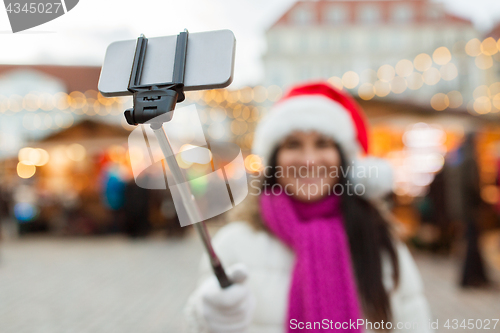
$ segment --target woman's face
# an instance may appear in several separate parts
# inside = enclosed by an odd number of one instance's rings
[[[281,169],[282,173],[276,176],[277,181],[286,192],[293,195],[300,201],[316,201],[329,194],[333,187],[338,181],[338,175],[340,170],[341,158],[335,142],[329,137],[314,131],[307,132],[297,131],[287,137],[284,142],[279,148],[277,154],[277,173]]]

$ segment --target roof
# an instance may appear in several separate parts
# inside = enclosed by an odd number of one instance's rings
[[[29,69],[41,72],[60,79],[66,86],[67,92],[78,91],[97,90],[101,67],[93,66],[66,66],[44,65],[0,65],[0,75],[4,75],[12,71]]]
[[[415,22],[420,23],[432,22],[447,23],[460,23],[472,25],[471,21],[446,12],[441,4],[437,4],[426,0],[381,0],[377,1],[369,0],[354,0],[350,1],[342,0],[319,0],[315,1],[305,0],[299,0],[294,3],[289,8],[270,28],[285,25],[294,25],[292,18],[293,11],[301,6],[309,6],[313,12],[313,25],[321,25],[321,17],[327,10],[330,5],[335,4],[340,4],[348,8],[348,13],[347,24],[356,24],[355,19],[355,10],[357,6],[367,4],[372,5],[377,4],[381,6],[382,10],[382,19],[384,23],[390,23],[389,16],[390,7],[396,4],[412,5],[415,6]],[[440,10],[444,15],[438,19],[432,20],[425,16],[427,6],[431,6]]]
[[[500,39],[500,22],[485,36],[488,37],[492,37],[497,40]]]
[[[86,140],[90,138],[95,139],[103,139],[120,137],[125,138],[131,133],[121,126],[93,120],[85,119],[66,129],[52,134],[40,140],[39,142],[44,142],[75,141]]]

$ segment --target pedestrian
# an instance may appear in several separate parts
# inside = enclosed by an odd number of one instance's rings
[[[124,228],[125,233],[131,238],[142,238],[147,236],[151,229],[150,220],[150,190],[138,186],[132,178],[125,186],[124,199],[125,224]]]
[[[202,261],[202,273],[199,285],[188,300],[185,311],[188,328],[194,332],[260,332],[327,331],[366,332],[380,328],[396,327],[397,323],[409,324],[413,329],[393,331],[406,332],[433,332],[429,327],[430,313],[417,267],[406,245],[398,239],[391,225],[373,202],[390,193],[392,186],[390,167],[386,161],[369,156],[359,157],[368,152],[367,126],[361,109],[351,97],[324,82],[301,84],[289,90],[256,128],[252,150],[263,160],[258,181],[250,180],[251,194],[233,211],[238,217],[221,229],[213,239],[214,247],[234,284],[222,290],[211,273],[207,256]]]
[[[460,287],[484,287],[490,285],[490,281],[487,275],[486,268],[479,244],[479,240],[481,232],[481,228],[479,216],[482,205],[482,200],[480,192],[480,182],[478,164],[477,166],[476,143],[475,134],[471,132],[467,134],[463,143],[460,148],[461,159],[461,163],[459,167],[459,180],[460,206],[463,214],[461,218],[465,226],[466,251],[460,279]]]

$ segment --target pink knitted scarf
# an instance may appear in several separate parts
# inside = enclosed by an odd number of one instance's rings
[[[289,332],[297,332],[295,324],[311,322],[323,323],[328,322],[328,327],[317,324],[315,328],[306,330],[310,332],[322,332],[335,330],[335,323],[341,324],[346,323],[341,331],[348,332],[362,332],[349,324],[361,318],[361,313],[353,270],[351,264],[349,245],[343,222],[340,204],[341,198],[335,195],[330,195],[316,202],[301,202],[289,196],[283,192],[277,196],[265,191],[260,197],[260,204],[261,214],[265,224],[276,236],[293,250],[296,256],[288,299],[288,320],[286,324]]]

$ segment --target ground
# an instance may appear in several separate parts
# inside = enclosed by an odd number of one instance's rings
[[[155,237],[139,241],[131,241],[123,237],[79,238],[34,237],[4,241],[0,248],[0,332],[5,333],[103,333],[151,333],[182,332],[182,308],[195,283],[199,258],[203,249],[199,240],[192,234],[183,240],[169,240]],[[487,319],[500,318],[500,289],[462,291],[457,286],[459,263],[455,258],[443,257],[414,251],[414,256],[420,269],[434,318],[439,320],[440,332],[460,332],[465,330],[449,330],[442,327],[446,319]],[[500,322],[495,329],[488,332],[500,332]],[[499,284],[500,277],[495,273],[494,277]],[[467,330],[474,333],[480,330]]]

